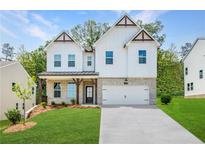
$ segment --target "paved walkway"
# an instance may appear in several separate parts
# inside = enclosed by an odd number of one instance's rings
[[[102,144],[115,144],[119,143],[132,144],[138,144],[136,143],[146,144],[165,143],[163,144],[179,143],[183,144],[188,143],[203,143],[188,131],[175,121],[159,109],[154,106],[145,106],[127,107],[123,107],[117,106],[119,107],[102,107],[101,115],[100,142]]]

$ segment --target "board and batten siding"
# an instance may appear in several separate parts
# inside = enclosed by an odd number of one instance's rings
[[[199,39],[188,55],[184,61],[184,88],[185,96],[203,95],[205,96],[205,40],[201,40]],[[193,82],[193,91],[190,90],[189,92],[187,89],[187,83],[190,83]],[[199,71],[202,70],[203,70],[203,79],[200,79],[199,76]],[[188,69],[188,75],[185,74],[185,70],[186,66]]]
[[[83,52],[81,48],[76,44],[72,42],[54,42],[48,47],[47,52],[47,72],[54,72],[71,71],[82,71],[83,69]],[[68,55],[71,54],[75,54],[75,67],[68,67]],[[54,55],[56,54],[60,54],[61,56],[61,67],[54,67]]]
[[[124,46],[139,30],[140,29],[136,26],[132,26],[128,27],[115,27],[97,43],[95,48],[96,50],[96,71],[99,72],[99,76],[102,77],[141,77],[156,78],[157,74],[156,72],[157,68],[157,47],[155,42],[153,41],[141,42],[132,42],[129,46],[124,48]],[[147,63],[145,64],[139,64],[138,59],[138,50],[146,50],[147,52]],[[105,64],[105,51],[113,51],[113,64],[109,65],[110,64]]]

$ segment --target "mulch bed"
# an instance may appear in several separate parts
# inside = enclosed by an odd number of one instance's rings
[[[26,130],[27,129],[31,128],[36,125],[36,122],[26,122],[24,125],[23,123],[12,125],[10,126],[3,131],[3,133],[12,133]]]

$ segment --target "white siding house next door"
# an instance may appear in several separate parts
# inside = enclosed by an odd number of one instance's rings
[[[103,86],[103,105],[130,105],[145,104],[149,104],[149,88],[146,86],[131,86],[127,85],[123,86],[118,86],[114,85],[116,86]]]

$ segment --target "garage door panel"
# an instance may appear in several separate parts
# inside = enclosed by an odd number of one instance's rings
[[[117,104],[126,105],[143,104],[149,104],[149,88],[146,86],[103,86],[103,104]]]

